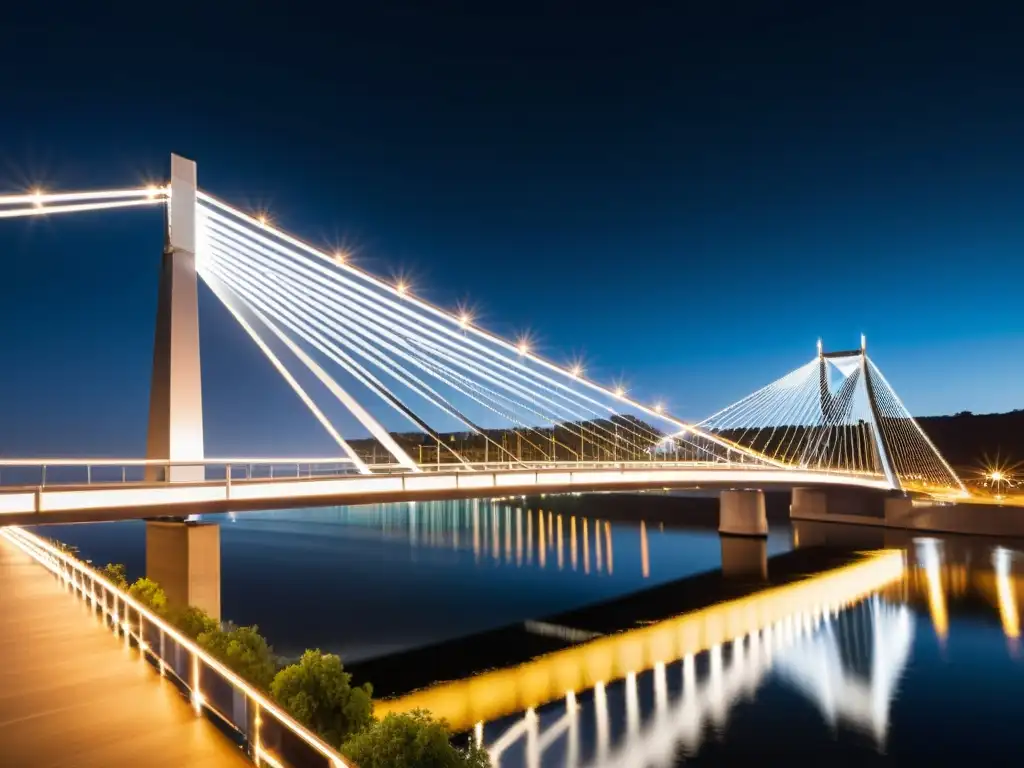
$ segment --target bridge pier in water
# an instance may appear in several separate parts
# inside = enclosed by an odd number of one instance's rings
[[[768,531],[764,492],[759,490],[727,490],[720,493],[719,533],[734,536],[744,536],[765,537]]]
[[[165,591],[169,604],[177,606],[190,606],[201,609],[219,622],[221,614],[220,547],[219,524],[173,520],[146,520],[146,576],[159,584]]]

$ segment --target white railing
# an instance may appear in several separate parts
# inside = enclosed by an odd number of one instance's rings
[[[356,472],[354,462],[347,457],[311,458],[253,458],[239,457],[181,461],[111,458],[34,458],[0,459],[0,486],[17,487],[48,487],[58,485],[84,485],[145,483],[147,471],[163,472],[165,477],[173,467],[201,468],[206,481],[219,482],[252,479],[276,479],[310,477],[339,476]]]
[[[334,749],[291,717],[265,694],[239,676],[196,644],[193,640],[81,561],[61,551],[45,540],[20,528],[9,527],[1,530],[0,534],[58,577],[69,591],[83,600],[114,633],[135,649],[167,679],[186,694],[197,715],[205,714],[223,723],[245,748],[248,755],[256,764],[277,768],[355,768]]]
[[[360,475],[352,459],[345,457],[311,458],[248,458],[243,457],[179,461],[109,458],[36,458],[0,459],[0,489],[143,484],[162,483],[145,478],[147,470],[162,470],[165,476],[174,467],[202,468],[204,478],[191,483],[242,483],[249,481],[319,479]],[[417,466],[421,472],[443,473],[584,470],[608,469],[616,471],[693,468],[727,471],[733,469],[775,471],[780,468],[765,465],[711,461],[662,460],[628,461],[587,460],[558,462],[525,460],[509,461],[424,463]],[[408,475],[410,470],[396,463],[384,464],[366,464],[372,475]],[[795,471],[812,474],[874,478],[878,475],[803,467],[791,467]]]

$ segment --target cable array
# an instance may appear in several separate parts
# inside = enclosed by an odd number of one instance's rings
[[[964,491],[964,486],[904,406],[877,367],[863,351],[820,356],[701,422],[699,427],[789,465],[812,470],[887,478],[892,486],[907,490]]]
[[[965,486],[911,414],[873,361],[866,359],[866,367],[876,403],[877,418],[886,443],[890,447],[889,458],[902,487],[908,489],[937,492],[948,489],[966,493]]]
[[[564,369],[525,348],[475,327],[466,315],[453,315],[412,295],[404,284],[390,285],[200,191],[197,212],[197,271],[360,471],[367,472],[379,458],[415,472],[427,465],[451,464],[466,467],[494,462],[526,466],[537,463],[650,461],[655,460],[773,464],[719,436],[704,433],[584,378],[578,368]],[[366,437],[346,439],[289,366],[289,362],[303,369],[359,422]]]

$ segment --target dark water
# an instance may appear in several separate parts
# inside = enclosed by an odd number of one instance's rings
[[[918,539],[870,529],[789,525],[773,530],[767,544],[768,557],[796,546],[838,542],[865,548],[896,546],[908,551],[908,567],[902,580],[832,616],[797,619],[796,630],[752,641],[750,637],[578,693],[572,706],[562,700],[483,724],[479,733],[500,766],[672,766],[687,763],[733,765],[745,760],[774,763],[961,764],[969,755],[1009,761],[1024,744],[1024,666],[1018,644],[1024,546],[966,539]],[[516,503],[463,501],[247,514],[222,521],[222,615],[240,623],[257,623],[281,654],[294,654],[309,646],[329,649],[352,661],[555,613],[720,567],[723,551],[715,530],[666,527],[654,522],[612,522],[579,514],[542,512]],[[144,572],[144,522],[46,528],[43,533],[77,545],[88,559],[125,562],[133,576]]]
[[[508,502],[460,501],[294,510],[209,517],[221,524],[222,616],[241,624],[257,624],[281,655],[297,655],[310,646],[330,650],[351,661],[418,646],[566,610],[721,566],[720,538],[713,529],[666,527],[657,523],[611,522],[576,514],[551,512]],[[132,579],[145,573],[145,522],[127,522],[48,527],[39,531],[79,547],[83,556],[97,563],[124,562]],[[791,546],[789,529],[776,529],[768,539],[769,554],[785,551]]]

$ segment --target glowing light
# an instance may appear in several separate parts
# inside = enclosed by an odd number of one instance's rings
[[[658,414],[662,414],[664,410],[663,404],[659,402],[654,405],[653,408],[654,412]]]
[[[399,280],[396,285],[396,290],[400,295],[404,296],[409,292],[409,287],[407,283],[403,280]]]
[[[575,363],[570,367],[570,372],[573,378],[578,378],[582,375],[584,370],[581,364]]]
[[[516,347],[519,354],[523,356],[528,355],[531,349],[529,341],[525,338],[521,338],[517,343]]]
[[[623,398],[626,394],[626,390],[622,385],[617,385],[614,390],[616,397]]]
[[[459,316],[459,325],[464,329],[468,328],[472,321],[472,316],[467,312],[462,312]]]
[[[160,188],[155,185],[150,185],[146,187],[147,199],[155,199],[161,192]]]
[[[335,261],[339,264],[345,264],[349,258],[349,254],[343,250],[339,250],[335,252],[334,257]]]
[[[1021,633],[1019,612],[1017,606],[1012,570],[1010,552],[1002,547],[998,547],[993,554],[995,576],[1000,616],[1005,635],[1012,640],[1018,640]]]
[[[265,213],[259,213],[256,219],[260,226],[267,227],[269,221],[268,217]]]
[[[45,193],[40,189],[35,189],[32,193],[34,207],[40,208],[43,206]]]
[[[996,470],[991,472],[989,476],[991,480],[998,483],[1003,481],[1005,476],[1002,471]]]

